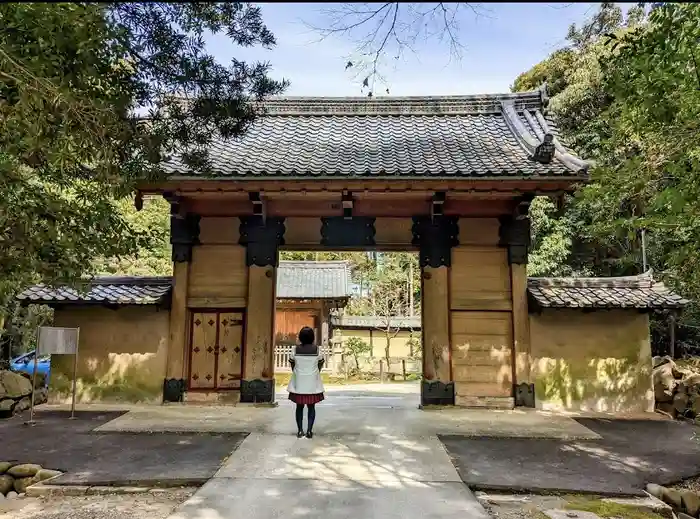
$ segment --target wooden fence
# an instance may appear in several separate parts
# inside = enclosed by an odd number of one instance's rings
[[[291,368],[289,362],[293,349],[297,346],[293,345],[275,345],[275,372],[290,372]],[[325,361],[325,369],[333,369],[332,346],[321,346],[321,353]]]

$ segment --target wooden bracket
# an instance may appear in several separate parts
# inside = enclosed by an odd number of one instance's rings
[[[517,203],[515,207],[513,212],[513,216],[514,220],[521,220],[529,218],[529,210],[531,202],[534,198],[534,196],[532,193],[528,193],[521,196],[517,199]]]
[[[353,214],[354,203],[352,193],[346,190],[342,191],[342,201],[343,215],[344,219],[352,219]]]
[[[266,216],[266,209],[262,199],[259,192],[249,192],[249,199],[253,205],[253,215],[261,218],[264,223]]]
[[[431,220],[444,214],[444,205],[446,198],[445,192],[435,192],[432,197],[431,210]]]

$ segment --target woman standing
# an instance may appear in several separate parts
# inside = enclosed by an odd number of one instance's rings
[[[305,404],[308,409],[308,426],[306,434],[307,438],[313,438],[313,427],[315,420],[315,405],[324,399],[324,389],[320,374],[324,361],[315,342],[314,330],[308,327],[303,327],[298,334],[299,343],[290,359],[292,374],[288,387],[289,399],[296,404],[296,421],[298,429],[297,438],[304,437],[303,426],[303,411]]]

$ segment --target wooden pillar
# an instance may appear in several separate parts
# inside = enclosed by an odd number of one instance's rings
[[[527,298],[527,266],[530,241],[530,222],[528,214],[531,197],[524,197],[520,202],[518,208],[514,214],[500,219],[500,246],[508,248],[508,262],[510,266],[512,307],[513,345],[513,393],[516,406],[529,407],[535,407],[534,385],[531,375],[531,354],[528,307]]]
[[[256,215],[241,218],[239,243],[246,246],[246,263],[248,267],[248,293],[245,328],[243,379],[241,383],[241,394],[240,401],[246,403],[274,401],[274,329],[276,286],[276,272],[278,264],[278,247],[284,243],[284,218],[266,218]]]
[[[424,346],[423,361],[423,372],[425,380],[440,383],[446,385],[452,383],[451,371],[449,293],[449,267],[443,266],[435,268],[426,266],[423,270],[422,277],[422,325]]]
[[[451,358],[450,331],[449,286],[452,247],[458,245],[458,218],[434,214],[430,216],[414,217],[413,232],[413,244],[418,246],[420,251],[419,260],[422,271],[422,329],[423,351],[423,378],[421,388],[421,406],[432,405],[454,405],[455,401],[454,383],[452,379]]]
[[[272,401],[274,396],[274,382],[269,388],[269,381],[273,382],[274,364],[274,327],[276,268],[269,266],[263,267],[252,265],[248,271],[248,303],[246,315],[245,340],[245,353],[243,371],[244,380],[249,384],[255,380],[258,386],[265,387],[266,392],[273,391],[272,395],[264,395],[252,390],[251,400],[244,400],[242,395],[241,401]]]
[[[163,385],[163,402],[183,402],[186,389],[185,359],[188,343],[187,339],[188,319],[187,302],[190,264],[192,256],[192,247],[199,242],[199,216],[191,213],[182,213],[179,199],[170,196],[171,208],[171,228],[170,239],[172,247],[173,273],[173,285],[171,301],[166,369],[166,373]]]
[[[528,307],[527,298],[527,264],[510,264],[511,276],[513,337],[514,341],[514,375],[513,380],[516,387],[522,383],[532,384],[531,375],[531,354]]]

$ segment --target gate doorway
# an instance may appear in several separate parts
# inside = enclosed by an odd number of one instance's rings
[[[191,312],[190,360],[189,364],[188,385],[188,390],[223,391],[240,389],[244,353],[243,340],[243,329],[244,317],[243,312],[232,310],[196,310]]]
[[[317,343],[325,361],[323,373],[326,384],[381,384],[412,381],[417,393],[420,388],[415,383],[422,378],[421,302],[420,268],[417,253],[390,251],[283,251],[279,253],[280,262],[277,271],[277,293],[275,318],[274,369],[278,386],[284,387],[291,371],[289,359],[297,343],[298,332],[304,325],[314,329]]]

